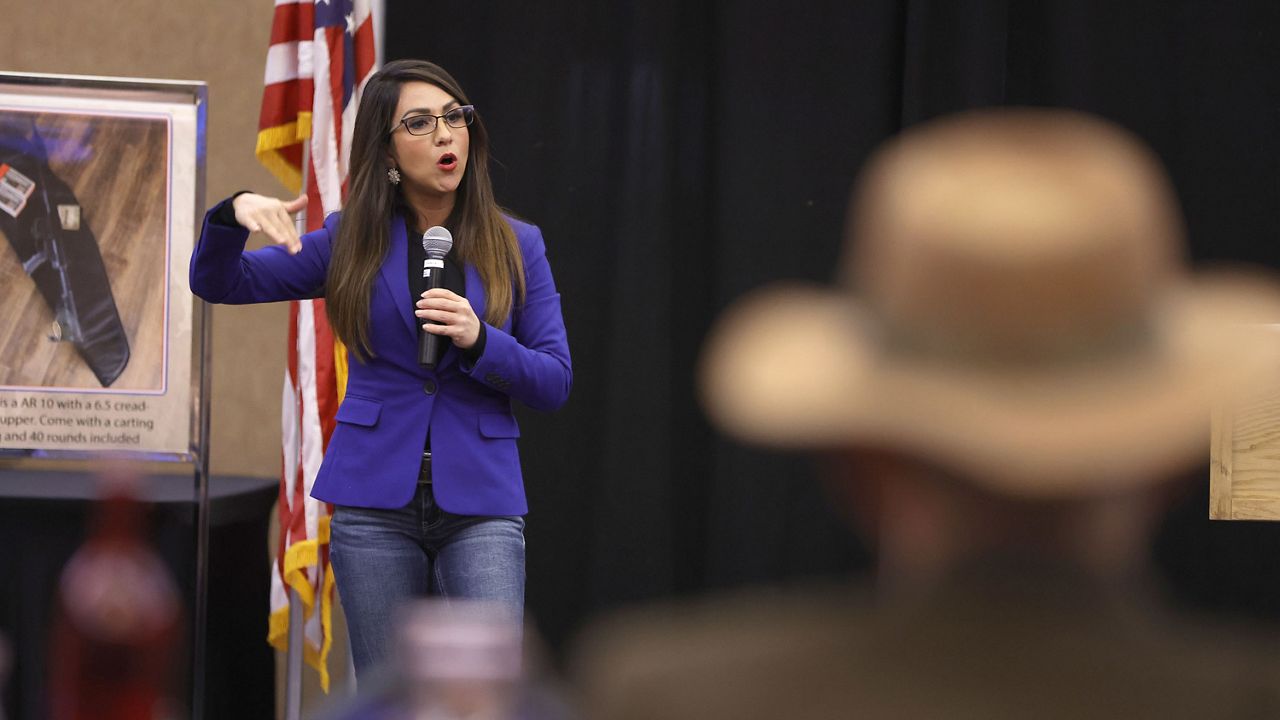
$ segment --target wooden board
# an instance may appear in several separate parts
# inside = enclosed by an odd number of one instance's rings
[[[1229,520],[1280,520],[1280,382],[1229,403],[1223,403],[1213,411],[1210,468],[1210,518]]]

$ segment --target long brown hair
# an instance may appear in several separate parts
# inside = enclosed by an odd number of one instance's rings
[[[369,340],[371,287],[389,248],[389,221],[395,209],[405,203],[396,186],[388,182],[385,158],[402,84],[417,80],[439,87],[462,104],[471,104],[456,82],[445,70],[430,62],[418,60],[398,60],[387,64],[370,78],[363,91],[352,135],[348,193],[331,256],[326,285],[326,312],[334,332],[360,362],[373,355]],[[459,261],[475,265],[485,289],[488,304],[483,321],[500,326],[516,303],[524,300],[525,280],[519,244],[495,199],[489,174],[489,140],[480,112],[468,129],[470,134],[470,156],[449,221]]]

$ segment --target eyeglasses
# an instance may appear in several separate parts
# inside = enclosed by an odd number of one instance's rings
[[[410,135],[418,136],[429,135],[435,131],[438,119],[443,119],[446,124],[453,128],[461,128],[471,125],[475,118],[475,109],[473,105],[464,105],[452,109],[442,115],[420,114],[403,118],[388,134],[392,134],[402,125]]]

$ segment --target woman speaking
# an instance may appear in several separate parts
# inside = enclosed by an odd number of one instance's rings
[[[388,657],[394,609],[410,597],[427,595],[500,601],[522,615],[525,575],[524,518],[527,508],[516,442],[519,432],[511,400],[548,412],[565,403],[573,377],[560,302],[538,228],[507,216],[495,202],[488,170],[488,139],[481,116],[449,74],[431,62],[392,61],[366,83],[352,134],[348,197],[343,212],[330,215],[319,230],[298,237],[290,214],[303,208],[306,198],[288,201],[240,192],[209,211],[190,265],[191,290],[207,302],[240,304],[324,297],[333,332],[348,348],[350,367],[346,393],[311,495],[334,505],[329,551],[346,616],[358,678]],[[425,232],[454,239],[443,262],[443,282],[435,289],[423,273],[444,248],[428,257],[422,238]],[[442,348],[437,362],[419,362],[420,334],[438,336]],[[249,253],[243,250],[250,232],[265,233],[275,244]]]

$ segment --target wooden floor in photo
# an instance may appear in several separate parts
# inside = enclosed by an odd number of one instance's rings
[[[96,238],[132,353],[127,367],[111,386],[112,391],[157,391],[163,388],[165,316],[168,125],[163,119],[43,113],[33,116],[48,148],[50,169],[71,187],[81,205],[81,222],[87,223]],[[50,340],[54,317],[6,241],[0,239],[0,386],[101,389],[101,385],[72,344]]]

